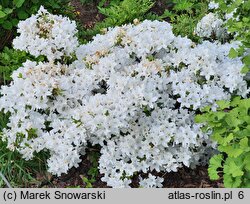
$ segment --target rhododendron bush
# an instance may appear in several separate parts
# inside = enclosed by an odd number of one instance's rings
[[[194,167],[200,164],[206,163],[215,149],[216,144],[210,141],[209,133],[204,133],[201,129],[202,125],[194,123],[194,116],[199,110],[210,104],[216,110],[216,100],[230,99],[232,93],[245,97],[249,91],[241,70],[243,65],[240,58],[231,59],[227,56],[231,48],[237,48],[238,42],[221,44],[217,42],[204,41],[200,44],[196,44],[187,38],[174,35],[170,24],[166,22],[152,21],[147,20],[136,25],[130,24],[121,27],[109,28],[105,34],[95,36],[93,40],[87,44],[78,46],[75,23],[66,18],[49,14],[45,9],[41,8],[37,14],[19,24],[19,30],[20,36],[14,40],[14,47],[28,52],[36,56],[45,55],[49,61],[40,63],[28,61],[12,74],[13,82],[8,86],[2,86],[0,102],[0,109],[11,113],[8,126],[4,131],[4,139],[8,141],[8,148],[17,150],[27,159],[32,159],[34,152],[47,151],[51,154],[48,163],[49,171],[59,176],[63,173],[67,173],[70,168],[77,167],[89,144],[94,145],[98,144],[101,148],[101,156],[99,162],[100,173],[104,175],[102,179],[111,187],[129,187],[132,177],[135,173],[139,174],[140,185],[144,187],[161,187],[163,179],[150,173],[154,172],[164,172],[177,171],[181,166]],[[69,64],[64,63],[66,56],[74,62]]]

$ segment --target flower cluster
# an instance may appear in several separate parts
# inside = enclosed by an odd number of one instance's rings
[[[218,9],[219,7],[219,3],[213,2],[215,1],[210,1],[208,5],[208,8],[212,10],[213,9]]]
[[[47,10],[41,7],[36,15],[33,15],[29,18],[24,21],[21,21],[18,25],[18,32],[21,35],[13,41],[14,48],[26,51],[37,57],[37,56],[42,55],[46,56],[50,60],[61,59],[62,56],[70,56],[74,51],[78,45],[78,41],[75,35],[77,33],[76,24],[74,21],[71,21],[67,18],[61,16],[49,14]]]
[[[241,72],[242,63],[239,58],[231,59],[227,57],[230,49],[237,44],[222,44],[205,41],[201,44],[195,44],[189,39],[174,35],[170,24],[166,22],[152,21],[146,21],[135,25],[129,24],[121,27],[109,28],[106,34],[95,36],[92,42],[79,46],[76,50],[77,60],[70,65],[59,64],[58,62],[38,63],[28,61],[12,75],[13,81],[9,86],[3,86],[1,90],[0,109],[11,113],[10,122],[4,132],[9,148],[16,149],[27,159],[32,159],[33,153],[44,150],[49,151],[51,156],[48,161],[49,171],[55,174],[60,175],[80,162],[80,155],[84,154],[88,144],[101,146],[101,156],[99,162],[100,173],[104,174],[102,180],[112,187],[129,187],[132,178],[135,173],[140,174],[140,185],[144,187],[162,187],[163,178],[153,176],[150,172],[165,172],[176,171],[183,166],[192,167],[206,162],[216,145],[210,141],[209,136],[201,131],[201,124],[194,124],[194,114],[201,108],[209,104],[216,110],[215,100],[230,99],[231,94],[237,94],[245,97],[249,90]],[[22,38],[15,39],[17,45]],[[53,48],[58,49],[57,42]],[[41,40],[39,36],[33,39]]]
[[[213,13],[209,13],[203,17],[197,25],[195,31],[194,31],[197,36],[204,38],[219,39],[224,37],[227,33],[226,29],[224,27],[224,21],[217,16],[217,15]]]

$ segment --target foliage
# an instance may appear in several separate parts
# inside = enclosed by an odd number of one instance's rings
[[[199,1],[195,0],[173,0],[174,5],[171,11],[167,10],[164,13],[161,17],[166,19],[169,20],[173,27],[173,32],[177,35],[186,36],[191,39],[197,41],[199,38],[193,34],[195,28],[199,20],[206,14],[208,10],[208,5],[207,7],[208,2],[207,0],[203,0]]]
[[[0,0],[0,36],[2,40],[0,40],[0,51],[8,41],[12,38],[13,34],[15,35],[16,26],[20,20],[23,20],[27,18],[33,14],[37,12],[41,5],[44,5],[49,11],[54,13],[68,15],[72,16],[71,11],[72,13],[72,9],[69,5],[69,0],[52,0],[48,1],[44,0],[12,0],[14,1],[6,0]]]
[[[87,158],[91,164],[91,167],[88,169],[87,176],[81,176],[82,179],[85,184],[86,189],[87,188],[91,188],[93,187],[93,183],[96,182],[96,178],[97,178],[99,172],[98,169],[98,162],[100,155],[100,153],[99,152],[91,151],[86,155],[88,155]]]
[[[0,112],[0,166],[0,170],[5,176],[10,183],[11,183],[12,187],[25,187],[29,185],[37,183],[36,179],[35,178],[35,174],[38,172],[44,171],[46,169],[45,164],[45,160],[47,156],[47,155],[43,153],[36,156],[34,160],[32,161],[25,161],[18,152],[14,151],[15,152],[11,151],[7,148],[7,146],[6,142],[3,142],[1,138],[1,132],[3,128],[5,128],[8,122],[9,114],[5,114],[2,112]],[[4,187],[5,183],[0,179],[0,187]]]
[[[11,76],[12,72],[20,67],[21,67],[22,63],[23,63],[27,60],[43,61],[44,59],[44,57],[40,56],[39,58],[35,58],[29,54],[23,51],[12,49],[5,47],[1,53],[0,54],[0,84],[8,84],[11,80]]]
[[[212,180],[216,180],[219,179],[218,172],[223,172],[223,179],[225,187],[250,187],[250,99],[242,99],[239,97],[235,97],[231,102],[227,101],[217,101],[218,107],[217,111],[211,111],[210,107],[207,107],[204,111],[202,115],[196,115],[196,122],[205,123],[204,131],[212,131],[212,139],[218,143],[218,149],[220,152],[220,154],[214,156],[210,159],[209,170],[208,168],[209,175]],[[220,171],[221,168],[224,171]]]
[[[123,1],[117,0],[111,0],[108,7],[104,7],[104,2],[106,1],[101,1],[98,6],[99,12],[105,16],[107,17],[101,22],[98,22],[94,27],[93,29],[90,29],[84,32],[82,32],[81,36],[85,38],[89,39],[98,33],[101,33],[105,28],[123,25],[124,24],[133,22],[134,19],[142,20],[146,18],[149,19],[156,19],[157,17],[151,13],[147,12],[153,7],[154,3],[152,0],[121,0]]]
[[[223,0],[216,0],[215,2],[219,3],[219,8],[218,12],[232,15],[232,17],[227,21],[226,26],[228,27],[228,31],[235,34],[235,40],[241,41],[242,45],[237,50],[233,49],[231,51],[230,56],[232,57],[243,56],[242,60],[244,64],[244,67],[242,71],[246,73],[250,71],[250,51],[249,53],[250,45],[250,14],[249,16],[250,10],[250,1],[239,0],[235,1],[234,0],[230,0],[226,2]]]

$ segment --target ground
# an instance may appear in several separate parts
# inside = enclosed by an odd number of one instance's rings
[[[202,167],[198,167],[194,170],[187,168],[183,168],[176,172],[167,173],[163,174],[164,176],[164,180],[163,187],[166,188],[223,188],[223,184],[222,180],[212,181],[209,179],[206,166]],[[86,187],[86,183],[83,182],[82,177],[87,177],[87,171],[90,167],[87,159],[83,159],[83,160],[78,168],[72,168],[69,173],[64,175],[60,177],[54,177],[49,174],[41,176],[38,180],[41,180],[40,184],[35,187],[48,188],[52,188],[57,187],[55,188],[76,187]],[[102,175],[98,175],[96,181],[91,185],[95,188],[107,188],[108,186],[103,182],[101,180]],[[138,182],[138,178],[134,178],[132,185],[132,187],[139,187]]]

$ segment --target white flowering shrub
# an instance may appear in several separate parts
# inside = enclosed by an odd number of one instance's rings
[[[176,36],[172,33],[171,26],[167,22],[151,21],[147,20],[137,25],[126,25],[121,27],[109,28],[106,34],[95,36],[92,42],[82,45],[75,49],[77,43],[73,43],[72,50],[67,48],[72,42],[75,32],[69,33],[68,37],[63,39],[56,36],[48,40],[50,50],[55,50],[46,56],[52,59],[47,63],[37,63],[29,61],[12,74],[13,82],[8,86],[3,86],[1,90],[0,109],[11,113],[8,128],[4,130],[4,139],[8,141],[8,148],[17,150],[27,159],[31,159],[35,152],[49,151],[50,157],[48,161],[49,171],[57,175],[67,172],[73,166],[77,167],[80,161],[80,156],[84,154],[88,144],[101,146],[101,156],[99,162],[100,173],[104,174],[102,180],[112,187],[128,187],[134,174],[149,173],[147,178],[140,177],[140,186],[145,187],[161,187],[163,179],[150,174],[150,172],[164,172],[177,171],[181,166],[193,167],[198,164],[205,163],[215,145],[209,140],[209,136],[201,131],[201,125],[194,123],[194,114],[205,106],[210,105],[216,110],[215,100],[230,99],[232,94],[237,94],[245,97],[249,90],[241,72],[242,63],[239,58],[231,59],[227,57],[230,49],[237,44],[222,44],[205,41],[201,44],[196,44],[186,38]],[[34,24],[26,23],[37,18],[33,16],[19,25],[26,25],[26,29],[20,29],[21,34],[33,39],[33,47],[27,38],[25,46],[20,36],[15,41],[15,46],[23,44],[24,48],[32,54],[36,53],[45,54],[46,50],[41,49],[39,32],[32,33]],[[63,54],[67,54],[76,50],[77,60],[68,66],[52,60]],[[63,40],[67,46],[64,51],[59,46]],[[61,22],[67,21],[69,25],[75,24],[61,17]],[[56,34],[60,35],[65,27],[53,28],[61,30]],[[53,20],[58,17],[48,14]],[[51,43],[56,38],[59,42]]]

